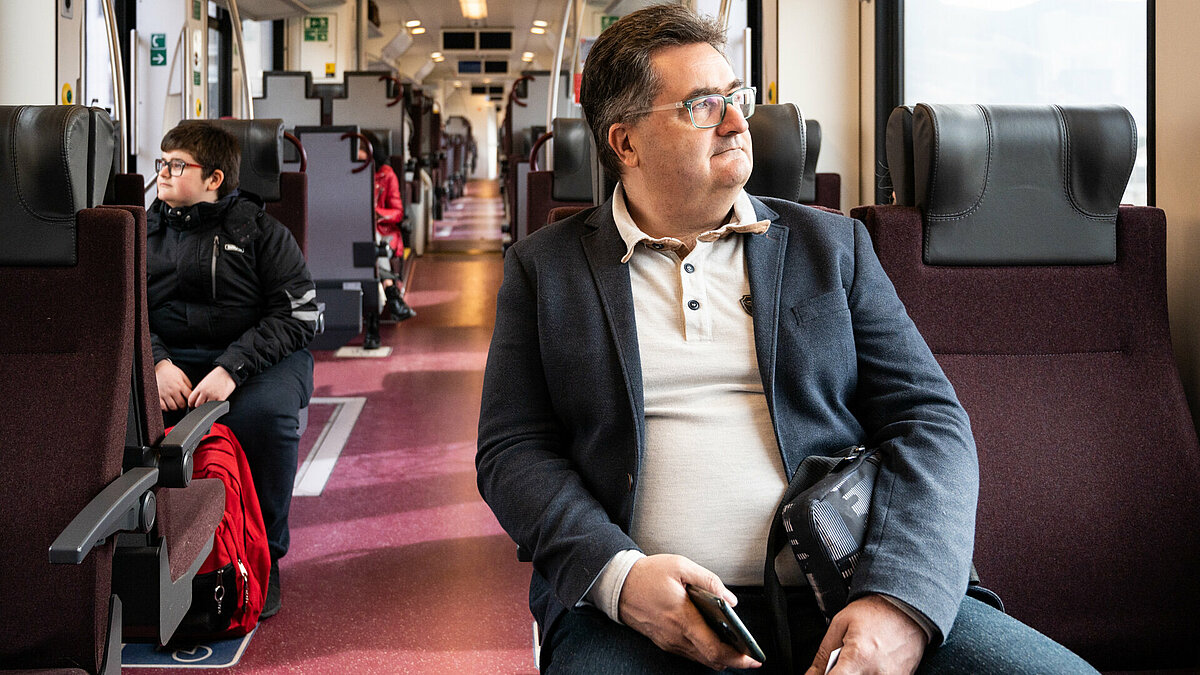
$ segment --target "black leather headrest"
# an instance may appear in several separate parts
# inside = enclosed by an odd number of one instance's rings
[[[748,121],[753,147],[753,169],[745,188],[751,195],[773,197],[799,202],[803,200],[802,187],[807,146],[805,124],[798,108],[793,103],[757,105],[754,114]]]
[[[801,185],[801,190],[799,202],[804,203],[813,203],[816,199],[816,168],[821,146],[822,134],[819,122],[814,119],[805,119],[805,144],[804,167]]]
[[[266,201],[277,201],[281,199],[280,184],[280,174],[283,157],[283,138],[284,124],[282,119],[265,119],[239,120],[212,120],[214,125],[234,135],[240,141],[241,159],[239,175],[239,189],[251,192],[261,197]]]
[[[592,175],[591,171],[592,135],[587,123],[582,119],[558,118],[552,121],[553,139],[553,167],[552,198],[557,201],[588,202],[592,201]]]
[[[889,116],[886,127],[885,146],[888,168],[894,194],[894,204],[904,206],[916,206],[916,200],[913,179],[913,106],[901,106],[895,108]]]
[[[914,194],[925,220],[925,260],[927,264],[972,265],[1101,264],[1116,260],[1116,220],[1118,207],[1134,163],[1136,151],[1136,124],[1128,111],[1120,107],[932,105],[918,104],[913,111],[913,140]]]
[[[113,124],[103,109],[77,106],[0,106],[0,265],[25,266],[71,266],[76,263],[75,218],[77,211],[101,203],[111,170],[114,147]]]

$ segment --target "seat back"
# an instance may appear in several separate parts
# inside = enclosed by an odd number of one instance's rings
[[[307,253],[308,213],[308,186],[306,173],[302,171],[282,171],[285,147],[291,147],[284,143],[285,122],[280,119],[263,119],[247,120],[232,119],[212,121],[238,138],[241,150],[241,161],[239,173],[239,189],[254,193],[264,200],[267,213],[281,222],[291,233],[303,252]]]
[[[113,125],[104,111],[76,106],[4,106],[0,108],[0,321],[5,327],[0,337],[0,493],[4,496],[4,519],[9,537],[0,549],[0,598],[0,664],[9,668],[73,667],[95,674],[112,658],[110,613],[120,605],[111,602],[111,543],[93,549],[79,565],[49,564],[48,548],[60,531],[107,485],[121,473],[133,348],[135,223],[128,212],[90,208],[101,200],[111,167]],[[64,293],[83,294],[88,300],[62,312]]]
[[[748,123],[753,147],[754,167],[745,188],[751,195],[773,197],[799,202],[804,198],[804,178],[808,146],[806,137],[807,129],[798,107],[791,103],[758,105]]]
[[[914,206],[871,206],[853,210],[869,229],[881,261],[971,417],[981,465],[975,563],[985,585],[999,592],[1011,614],[1069,647],[1101,669],[1196,668],[1200,625],[1193,616],[1199,603],[1200,520],[1200,449],[1172,356],[1165,291],[1165,216],[1156,208],[1117,206],[1133,163],[1135,135],[1126,110],[1114,108],[916,106],[913,118]],[[949,246],[939,246],[940,228],[952,229]],[[892,172],[905,155],[888,156]]]

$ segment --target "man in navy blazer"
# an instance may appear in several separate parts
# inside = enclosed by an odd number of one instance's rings
[[[479,489],[525,560],[533,560],[530,606],[544,633],[542,666],[552,672],[681,672],[757,668],[760,664],[717,639],[688,600],[686,584],[700,586],[733,602],[766,651],[768,669],[776,651],[761,590],[766,531],[784,487],[802,459],[857,444],[880,448],[883,459],[863,553],[855,573],[848,606],[826,627],[808,593],[793,623],[794,654],[822,674],[834,649],[842,648],[834,673],[955,669],[1016,672],[1030,666],[1042,672],[1094,672],[1065,649],[965,595],[972,553],[978,470],[968,417],[881,268],[861,222],[782,200],[750,197],[742,190],[753,165],[746,117],[752,114],[754,93],[737,80],[721,52],[722,33],[684,8],[668,4],[632,13],[600,35],[586,63],[580,97],[604,164],[622,180],[610,201],[519,240],[508,252],[484,383],[477,461]]]

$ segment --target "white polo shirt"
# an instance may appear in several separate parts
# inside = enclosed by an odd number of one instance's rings
[[[614,220],[627,249],[622,261],[629,265],[643,383],[647,443],[638,478],[630,535],[646,554],[667,553],[683,555],[717,574],[726,585],[761,585],[767,537],[774,512],[788,483],[765,397],[755,349],[750,291],[742,236],[727,236],[739,232],[766,232],[770,221],[759,220],[745,191],[736,198],[729,222],[720,228],[700,235],[692,251],[681,260],[682,242],[672,237],[654,239],[640,230],[629,215],[622,186],[618,185],[613,198]],[[629,569],[643,554],[629,549],[614,556],[590,590],[587,598],[616,620],[620,589]],[[798,573],[784,583],[802,584]]]

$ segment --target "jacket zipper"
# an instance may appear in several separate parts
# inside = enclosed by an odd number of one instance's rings
[[[215,302],[217,298],[217,265],[219,253],[219,236],[214,234],[214,239],[211,260],[211,276],[212,298]]]

